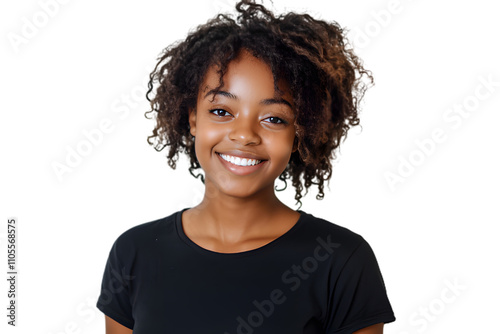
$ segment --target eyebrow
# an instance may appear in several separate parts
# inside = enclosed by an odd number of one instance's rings
[[[292,110],[293,108],[291,104],[291,103],[286,100],[282,98],[272,98],[268,99],[265,99],[261,101],[260,100],[260,104],[265,105],[279,104],[283,104],[288,105]],[[214,95],[214,97],[218,95],[220,95],[231,99],[238,100],[240,99],[235,95],[229,92],[225,91],[217,91],[216,89],[212,89],[206,93],[204,97],[205,98],[210,95]]]

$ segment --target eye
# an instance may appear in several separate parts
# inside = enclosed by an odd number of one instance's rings
[[[219,117],[221,117],[230,116],[231,114],[225,110],[223,109],[213,109],[209,111],[210,113],[215,115]]]
[[[268,122],[275,124],[287,124],[287,122],[282,119],[278,117],[269,117],[265,119],[269,121]]]

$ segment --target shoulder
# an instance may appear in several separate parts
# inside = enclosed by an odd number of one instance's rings
[[[313,215],[308,213],[302,212],[302,221],[294,237],[294,244],[306,244],[308,249],[315,248],[321,248],[326,250],[331,254],[335,254],[332,258],[336,261],[344,262],[353,260],[353,256],[365,256],[373,251],[367,241],[359,234],[343,226],[333,223],[330,221]]]
[[[351,279],[356,279],[361,276],[380,279],[381,275],[376,256],[370,244],[359,234],[347,228],[306,213],[308,219],[302,224],[304,232],[299,234],[307,234],[313,231],[312,237],[318,235],[315,240],[316,247],[325,254],[329,254],[333,272],[337,275],[342,275],[346,278],[345,282]],[[313,254],[320,254],[319,251]]]
[[[175,221],[177,216],[181,211],[173,213],[168,216],[134,226],[121,233],[116,239],[112,247],[121,252],[131,252],[136,249],[141,248],[151,243],[159,238],[163,238],[167,235],[171,234],[175,232]]]
[[[309,234],[325,236],[330,236],[334,239],[338,241],[342,241],[349,244],[358,245],[364,241],[363,237],[357,233],[347,228],[332,222],[323,218],[317,217],[312,214],[304,212],[300,212],[302,213],[303,221],[301,226],[302,232],[307,235]]]

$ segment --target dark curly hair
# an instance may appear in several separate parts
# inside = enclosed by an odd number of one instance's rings
[[[301,206],[302,190],[314,184],[318,186],[317,200],[324,198],[324,182],[331,178],[332,168],[331,161],[336,158],[335,151],[351,127],[359,124],[359,103],[369,85],[374,84],[371,72],[363,68],[361,60],[355,55],[338,23],[317,20],[307,14],[289,13],[277,16],[263,6],[250,0],[243,0],[236,4],[237,16],[235,20],[228,14],[220,14],[190,33],[185,40],[172,44],[163,50],[154,69],[150,75],[147,97],[152,109],[145,114],[156,112],[156,126],[147,140],[158,152],[169,146],[167,158],[169,166],[175,170],[179,152],[187,153],[190,159],[190,173],[204,182],[203,176],[193,172],[200,167],[194,148],[194,140],[190,134],[188,117],[190,108],[195,110],[199,88],[209,67],[218,65],[220,78],[219,90],[223,84],[223,77],[231,61],[237,57],[241,49],[245,49],[269,65],[273,73],[275,88],[279,91],[277,83],[282,78],[288,82],[293,97],[297,115],[295,125],[298,149],[292,153],[289,163],[278,179],[285,181],[290,178],[296,190],[295,199]],[[364,75],[368,78],[367,84],[362,80]]]

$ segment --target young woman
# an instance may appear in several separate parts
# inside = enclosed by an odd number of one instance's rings
[[[351,333],[380,334],[384,324],[395,320],[376,259],[368,243],[358,234],[305,212],[287,207],[276,197],[274,184],[277,178],[284,181],[291,178],[299,204],[304,189],[318,184],[320,200],[323,196],[323,185],[330,177],[334,151],[351,126],[358,124],[358,104],[366,88],[361,81],[361,76],[371,77],[347,45],[342,29],[335,23],[328,23],[294,13],[276,17],[264,7],[249,1],[241,1],[236,7],[239,14],[236,20],[223,14],[199,27],[182,42],[165,50],[151,76],[148,98],[156,115],[157,126],[148,140],[156,138],[156,150],[169,146],[168,162],[175,169],[179,151],[187,153],[190,159],[190,173],[204,181],[205,194],[201,203],[163,218],[133,227],[118,237],[109,254],[97,307],[106,315],[106,334],[132,333],[136,334],[187,333],[248,334],[252,333],[315,334]]]

